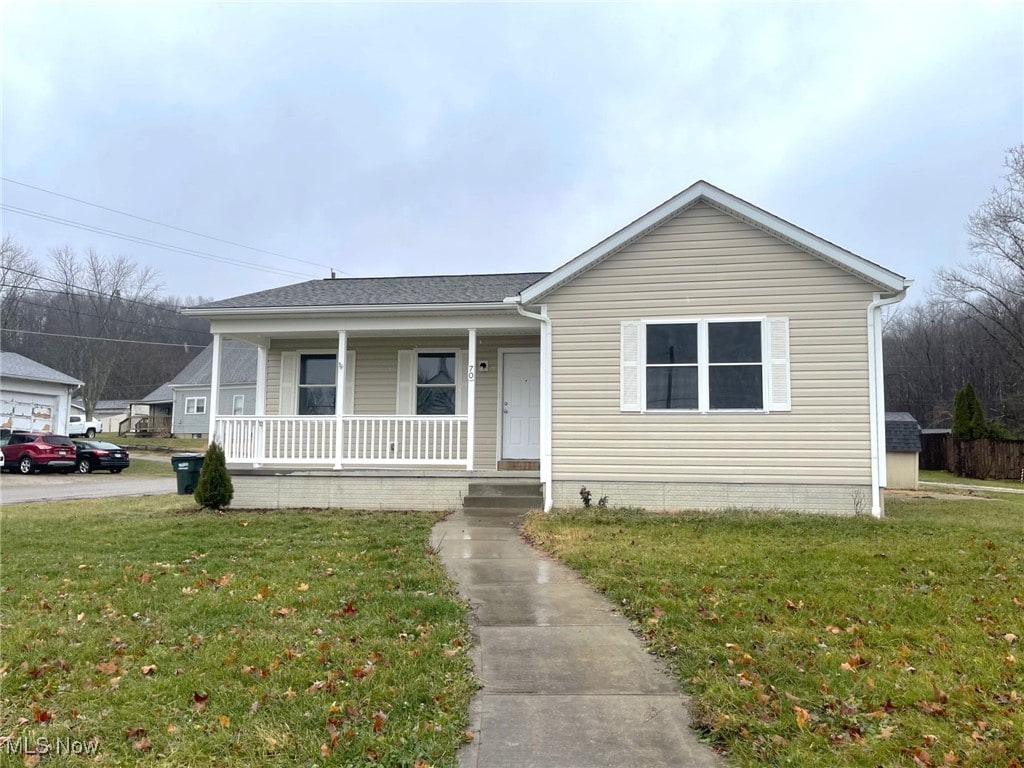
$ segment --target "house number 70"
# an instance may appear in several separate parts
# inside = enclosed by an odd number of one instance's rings
[[[467,374],[469,382],[475,380],[475,365],[469,364]]]

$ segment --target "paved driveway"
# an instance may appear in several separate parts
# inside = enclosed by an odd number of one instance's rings
[[[25,476],[4,473],[0,475],[0,504],[7,504],[72,499],[164,494],[176,492],[176,479],[172,477],[135,478],[101,472],[88,475],[41,473]]]

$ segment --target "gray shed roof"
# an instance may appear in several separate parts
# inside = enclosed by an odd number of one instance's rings
[[[514,295],[548,274],[543,272],[496,274],[366,278],[344,278],[313,280],[200,305],[197,309],[212,309],[294,307],[366,306],[480,303],[497,303],[510,296]]]
[[[885,412],[885,428],[886,448],[887,452],[906,452],[919,453],[921,449],[921,431],[917,421],[909,412]]]
[[[71,386],[82,386],[83,382],[71,376],[17,353],[2,351],[0,355],[0,375],[7,377],[64,384]]]

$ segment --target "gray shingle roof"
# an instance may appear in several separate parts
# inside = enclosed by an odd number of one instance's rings
[[[518,293],[547,274],[542,272],[497,274],[367,278],[345,278],[314,280],[199,305],[198,309],[294,307],[417,305],[422,304],[495,303]]]
[[[235,339],[226,339],[222,342],[221,353],[221,366],[220,385],[252,384],[256,383],[257,351],[256,346]],[[171,386],[210,386],[212,379],[212,344],[201,352],[167,384]]]
[[[918,422],[909,412],[885,412],[885,426],[886,448],[887,452],[908,452],[919,453],[921,449],[920,428]]]
[[[84,384],[80,380],[17,353],[2,351],[0,355],[0,375],[8,377],[59,383],[74,386]]]
[[[144,397],[140,402],[147,404],[165,403],[172,402],[174,398],[173,391],[167,383],[165,383]]]

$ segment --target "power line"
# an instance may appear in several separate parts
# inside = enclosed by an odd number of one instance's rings
[[[61,280],[14,268],[8,266],[7,271],[32,277],[59,285],[66,290],[55,293],[66,293],[73,290],[122,301],[131,304],[136,304],[171,313],[180,314],[180,308],[171,308],[136,299],[131,299],[97,290],[74,285]],[[27,292],[35,290],[44,290],[24,285],[23,289]]]
[[[21,215],[107,236],[126,241],[215,261],[254,270],[283,276],[300,277],[316,277],[316,275],[266,266],[250,264],[243,261],[206,252],[190,249],[86,224],[43,213],[6,204],[0,204],[0,208]]]
[[[211,336],[210,332],[144,322],[140,322],[127,319],[112,318],[94,313],[79,311],[75,311],[51,304],[46,304],[20,299],[18,303],[38,307],[52,311],[110,320],[117,322],[130,324],[135,327],[146,327],[182,333],[200,334],[206,336]],[[45,289],[35,289],[36,292],[48,293],[60,295],[64,292],[53,291]]]
[[[184,342],[173,343],[169,342],[160,342],[126,339],[113,339],[104,337],[100,337],[36,331],[20,330],[10,330],[9,333],[54,337],[71,338],[85,340],[94,340],[118,343],[150,345],[175,347],[176,348],[181,348],[187,351],[189,344]],[[200,346],[194,344],[190,346]]]
[[[72,201],[162,227],[256,252],[310,265],[332,269],[329,265],[297,258],[283,254],[262,249],[169,224],[114,208],[23,182],[7,177],[0,176],[3,181]],[[340,270],[336,270],[344,274],[349,274]]]

